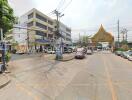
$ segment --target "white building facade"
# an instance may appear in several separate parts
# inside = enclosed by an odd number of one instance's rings
[[[18,27],[22,27],[20,28],[14,28],[14,32],[13,30],[15,40],[21,45],[22,43],[22,45],[26,45],[27,48],[27,44],[29,49],[35,49],[39,48],[43,49],[45,45],[46,46],[50,46],[51,44],[51,40],[55,39],[56,35],[55,33],[56,27],[56,21],[53,19],[52,19],[46,15],[37,10],[37,9],[34,8],[19,18],[19,23],[16,25],[14,26]],[[60,24],[59,30],[63,37],[63,40],[64,44],[71,44],[71,29],[69,28],[65,25],[61,23]],[[57,42],[59,43],[60,41],[58,38]]]

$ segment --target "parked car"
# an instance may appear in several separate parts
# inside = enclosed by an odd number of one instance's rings
[[[48,50],[47,49],[43,49],[43,52],[46,53],[47,53]]]
[[[132,52],[128,52],[127,56],[127,60],[131,54],[132,56]]]
[[[81,59],[85,58],[85,55],[84,48],[77,48],[75,56],[76,59]]]
[[[132,54],[132,52],[128,51],[126,51],[125,53],[124,51],[124,56],[123,56],[126,60],[128,57],[128,56]]]
[[[127,56],[128,58],[128,60],[132,61],[132,54],[131,54]]]
[[[20,54],[21,55],[26,53],[21,50],[20,50],[16,52],[16,54]]]
[[[87,55],[92,55],[92,50],[88,49],[87,48],[87,53],[86,51]]]
[[[55,54],[55,50],[50,49],[46,51],[48,52],[46,53],[51,54]]]
[[[115,51],[115,54],[119,56],[122,54],[122,51]]]
[[[122,51],[120,55],[120,56],[124,58],[125,54],[125,51]]]

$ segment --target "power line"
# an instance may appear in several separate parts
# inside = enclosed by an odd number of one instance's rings
[[[65,1],[66,0],[60,0],[60,1],[56,9],[56,10],[60,10],[63,5],[64,5]]]
[[[61,13],[64,12],[65,9],[71,4],[72,0],[70,0],[68,4],[62,9]]]
[[[55,10],[59,10],[60,9],[62,5],[64,5],[65,0],[60,0],[60,1],[57,6]],[[51,16],[49,15],[54,15],[54,10],[53,10],[50,12],[46,14],[48,15]]]
[[[46,14],[48,15],[52,15],[53,13],[53,11],[52,11],[48,13]]]
[[[120,23],[118,19],[117,25],[118,37],[118,49],[119,47],[120,36],[119,32],[120,34],[120,26],[119,25]]]
[[[74,31],[98,31],[100,29],[95,28],[91,28],[91,29],[86,28],[84,29],[71,29]],[[116,30],[117,32],[116,27],[112,27],[110,28],[110,27],[105,29],[110,30],[115,32]]]

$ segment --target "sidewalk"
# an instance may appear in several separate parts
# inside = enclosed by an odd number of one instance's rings
[[[0,74],[0,89],[1,89],[10,83],[11,80],[10,79],[8,76],[9,75],[4,74]]]
[[[11,61],[18,60],[31,58],[40,57],[45,58],[49,60],[54,60],[56,56],[55,54],[39,53],[35,53],[31,54],[27,55],[29,54],[18,55],[20,54],[12,54]],[[68,53],[70,54],[66,53],[67,54],[63,54],[64,61],[66,58],[66,60],[70,58],[70,59],[74,57],[75,54],[73,53]]]
[[[75,54],[73,53],[69,54],[63,54],[63,59],[59,60],[60,61],[69,61],[74,59]]]
[[[63,54],[63,59],[59,60],[60,61],[68,61],[74,59],[75,54],[74,53],[70,53],[68,54]],[[42,56],[48,60],[55,60],[56,55],[54,54],[46,54],[48,55],[44,55]]]

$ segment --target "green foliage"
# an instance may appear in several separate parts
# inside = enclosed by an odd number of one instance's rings
[[[8,62],[9,62],[11,58],[11,54],[8,52],[7,51],[5,58],[7,63]]]
[[[120,48],[116,49],[116,51],[124,51],[124,49],[123,48]]]
[[[82,46],[87,46],[89,42],[90,36],[82,36],[80,37],[81,45]]]
[[[125,44],[120,47],[122,48],[117,48],[116,51],[125,51],[129,50],[129,49],[128,45]]]
[[[124,41],[121,42],[122,45],[124,45],[128,43],[125,39]]]
[[[0,28],[2,28],[4,33],[5,33],[10,29],[13,27],[13,23],[15,22],[15,17],[13,15],[13,10],[9,5],[7,0],[0,0]]]

